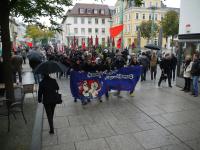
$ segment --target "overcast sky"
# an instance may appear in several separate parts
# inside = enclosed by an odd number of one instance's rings
[[[167,0],[165,1],[163,0],[165,4],[169,7],[181,8],[180,7],[180,0]],[[97,0],[99,1],[97,2],[94,0],[73,0],[74,5],[76,3],[100,3],[101,5],[101,0]],[[102,3],[112,6],[114,6],[117,0],[104,0],[104,2]]]

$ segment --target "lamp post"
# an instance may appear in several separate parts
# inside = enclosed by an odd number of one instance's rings
[[[72,24],[68,23],[66,24],[67,26],[67,37],[68,49],[70,45],[69,46],[70,42],[70,25]]]

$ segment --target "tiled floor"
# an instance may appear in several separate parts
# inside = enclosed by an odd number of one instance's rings
[[[138,83],[135,93],[135,97],[130,97],[126,91],[121,93],[122,98],[118,98],[111,93],[109,100],[103,99],[103,104],[97,101],[93,101],[88,105],[82,106],[80,102],[74,103],[70,92],[69,83],[69,79],[64,79],[58,80],[61,91],[63,94],[64,103],[56,107],[54,122],[56,130],[55,135],[48,135],[48,122],[44,113],[43,136],[43,150],[193,150],[200,150],[200,99],[191,97],[188,93],[183,93],[178,87],[168,88],[164,82],[163,87],[159,88],[157,86],[153,81],[147,81],[142,83]]]

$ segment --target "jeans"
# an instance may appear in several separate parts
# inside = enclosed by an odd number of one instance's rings
[[[184,90],[189,91],[190,91],[190,80],[192,79],[188,78],[183,78],[185,79],[185,83]]]
[[[199,87],[198,86],[199,76],[194,76],[192,77],[193,81],[193,87],[194,95],[198,96],[198,91]]]
[[[151,80],[156,79],[157,70],[157,66],[151,66],[150,70],[151,68]]]

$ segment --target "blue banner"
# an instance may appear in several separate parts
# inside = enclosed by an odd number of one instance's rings
[[[103,96],[108,90],[114,89],[112,90],[133,91],[140,77],[141,71],[141,67],[139,66],[135,66],[133,67],[126,67],[108,72],[98,72],[94,73],[88,72],[82,72],[72,71],[70,75],[70,85],[72,96],[78,99],[92,99]]]

